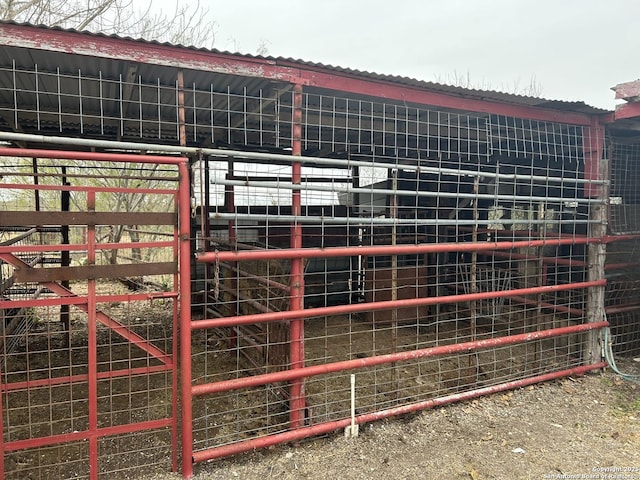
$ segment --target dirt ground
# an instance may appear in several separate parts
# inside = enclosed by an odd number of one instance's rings
[[[640,385],[623,380],[609,371],[550,382],[402,417],[360,426],[360,436],[348,439],[341,432],[305,441],[297,445],[286,445],[195,466],[195,480],[237,478],[249,480],[277,479],[473,479],[551,479],[574,478],[640,480]],[[179,474],[167,473],[141,477],[146,480],[174,480],[180,478]],[[629,361],[618,366],[629,372],[640,373],[640,363]]]
[[[640,385],[623,380],[608,370],[580,377],[563,379],[361,426],[359,437],[346,439],[341,431],[303,441],[295,445],[284,445],[198,465],[195,469],[195,480],[236,478],[249,480],[280,479],[433,479],[551,479],[574,478],[640,480]],[[143,441],[135,437],[128,438],[104,462],[113,462],[111,472],[119,468],[128,470],[117,477],[112,472],[108,478],[152,480],[177,480],[182,477],[176,473],[159,473],[158,466],[136,467],[144,458],[132,458],[120,452],[136,452],[137,457],[158,448],[166,452],[160,456],[164,465],[168,464],[168,438],[149,445],[131,443]],[[153,309],[147,303],[139,310],[132,306],[126,312],[134,319],[132,327],[147,323],[147,317],[158,318],[157,328],[171,320],[171,310],[155,302]],[[629,360],[619,364],[623,371],[640,375],[640,362]],[[46,351],[45,346],[35,347],[49,337],[34,333],[31,351]],[[119,396],[124,403],[117,405],[116,412],[130,411],[130,394]],[[168,338],[171,329],[159,333],[146,329],[145,338]],[[79,323],[77,343],[85,346],[84,329]],[[12,478],[28,478],[18,470]],[[310,355],[315,358],[323,357],[309,348]],[[313,338],[324,338],[328,332],[323,332]],[[41,474],[38,478],[60,478]],[[76,358],[81,366],[87,361]],[[125,342],[117,348],[127,349]],[[59,353],[68,351],[61,347]]]

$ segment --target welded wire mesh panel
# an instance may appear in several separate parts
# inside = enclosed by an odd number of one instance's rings
[[[176,266],[175,213],[177,182],[175,167],[152,164],[113,163],[37,158],[4,157],[0,190],[2,200],[0,258],[2,265],[2,348],[0,352],[5,473],[8,478],[82,478],[97,474],[111,478],[122,478],[134,465],[170,469],[172,447],[171,429],[175,424],[175,375],[173,358],[176,314]],[[25,319],[17,328],[16,319]]]
[[[60,241],[60,228],[13,228],[9,227],[0,232],[0,245],[9,247],[16,252],[16,257],[32,267],[59,263],[61,259],[59,254],[51,253],[41,254],[30,252],[19,253],[22,246],[32,246],[43,242],[56,243]],[[0,316],[3,335],[2,334],[3,350],[12,353],[22,340],[24,334],[34,322],[33,312],[25,306],[1,309]],[[0,260],[0,295],[5,299],[23,300],[37,297],[43,293],[43,288],[35,283],[22,283],[16,284],[13,267],[9,264]]]
[[[17,65],[14,60],[10,65],[3,66],[0,71],[2,97],[13,102],[3,104],[2,109],[8,112],[15,126],[20,125],[26,131],[35,131],[61,134],[108,135],[112,136],[133,137],[153,136],[157,139],[175,139],[178,135],[178,121],[177,110],[178,100],[177,85],[161,84],[159,79],[143,79],[132,70],[129,75],[111,74],[88,75],[80,70],[71,73],[60,67],[53,70],[44,70],[35,66]]]
[[[469,392],[488,391],[548,374],[564,373],[590,362],[585,345],[588,336],[588,288],[603,286],[605,280],[588,277],[589,243],[600,241],[588,235],[598,223],[591,210],[603,202],[587,193],[598,180],[585,180],[584,148],[592,148],[582,126],[485,114],[470,114],[333,94],[308,88],[302,96],[301,147],[305,156],[289,159],[286,150],[266,155],[236,153],[209,155],[194,166],[196,204],[195,241],[199,256],[194,283],[194,311],[208,328],[195,328],[193,340],[195,451],[240,444],[252,449],[252,439],[310,425],[338,428],[351,416],[352,402],[361,421],[434,404]],[[295,109],[296,97],[284,95],[280,104]],[[296,294],[304,283],[304,309],[298,309]],[[351,374],[355,374],[355,394],[351,389]],[[303,263],[302,276],[297,271],[299,258]]]
[[[618,234],[625,233],[640,233],[640,199],[637,186],[640,179],[639,169],[640,163],[640,145],[632,144],[625,144],[613,141],[611,148],[611,202],[610,209],[611,221],[610,226],[612,233]]]
[[[98,411],[98,422],[103,427],[124,425],[161,420],[172,415],[171,371],[156,354],[156,348],[161,352],[171,352],[172,324],[173,308],[172,301],[157,300],[148,302],[99,305],[100,311],[119,322],[126,330],[144,341],[137,344],[106,327],[98,328],[97,356],[98,376],[97,389]]]
[[[48,446],[12,452],[5,456],[5,479],[20,480],[27,478],[34,479],[69,478],[90,479],[88,442],[68,442],[63,445]]]
[[[488,155],[487,144],[487,118],[453,112],[430,110],[423,107],[386,103],[379,101],[338,97],[332,92],[304,94],[304,105],[303,148],[310,152],[345,152],[386,155],[398,155],[411,158],[428,158],[433,155],[447,156],[454,155],[464,160],[475,157]]]
[[[638,267],[640,258],[640,241],[635,239],[612,242],[607,247],[607,261],[605,267],[607,275],[607,284],[605,298],[605,310],[611,326],[611,336],[610,341],[614,354],[620,357],[634,357],[640,353],[640,272]]]
[[[64,66],[43,68],[36,65],[24,65],[11,60],[0,66],[0,111],[8,127],[25,133],[79,135],[95,138],[115,138],[175,144],[180,143],[180,125],[184,123],[186,136],[183,140],[199,146],[206,145],[226,146],[231,145],[282,148],[290,146],[290,125],[279,121],[281,115],[288,119],[287,106],[280,107],[280,97],[284,91],[264,80],[256,80],[249,86],[233,77],[222,75],[206,75],[190,72],[170,77],[139,67],[132,67],[124,74],[107,65],[100,68],[97,64],[91,72],[76,71],[70,72]],[[180,119],[181,111],[185,119]]]
[[[59,323],[59,307],[40,307],[33,312],[35,325],[23,334],[20,348],[10,354],[4,354],[3,382],[9,390],[3,400],[3,419],[5,423],[5,441],[15,441],[64,434],[88,429],[87,381],[80,379],[71,385],[68,378],[71,374],[87,375],[86,349],[74,342],[65,348],[65,335]],[[80,326],[76,324],[70,328],[69,335],[82,335]],[[26,382],[31,378],[40,380],[40,385],[32,386]],[[51,379],[60,380],[52,384]]]
[[[107,437],[101,439],[98,446],[100,457],[100,477],[126,479],[139,477],[143,474],[154,471],[165,472],[171,468],[172,442],[170,432],[166,431],[156,432],[138,432]],[[123,462],[124,457],[127,461]]]
[[[357,415],[365,414],[418,402],[425,402],[471,390],[499,385],[511,381],[553,370],[581,365],[579,356],[561,356],[558,351],[560,344],[549,339],[529,346],[523,345],[499,347],[479,353],[462,353],[415,360],[406,360],[355,370],[356,382],[355,401]],[[351,393],[349,371],[330,375],[319,375],[306,381],[307,405],[311,423],[320,423],[350,416]],[[453,328],[448,331],[444,327],[439,332],[413,331],[406,329],[396,332],[401,343],[399,350],[454,344],[459,341]],[[361,324],[354,322],[352,326],[355,331],[350,334],[352,349],[369,352],[376,350],[375,343],[383,343],[388,352],[394,343],[392,331],[365,332]],[[348,340],[344,338],[340,340],[334,339],[335,350],[348,357]],[[579,351],[581,347],[580,338],[562,338],[562,344]],[[322,343],[321,339],[312,337],[307,340],[308,349],[315,354]],[[310,363],[332,361],[320,354],[318,358],[311,358]],[[308,328],[321,335],[322,329],[315,325],[307,324]],[[324,323],[340,324],[340,320],[332,322],[328,318]],[[364,354],[351,353],[355,359]],[[478,338],[487,338],[486,333]]]

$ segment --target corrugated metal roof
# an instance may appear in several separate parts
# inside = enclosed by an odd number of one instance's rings
[[[298,59],[278,57],[264,57],[265,59],[276,61],[279,65],[284,62],[323,70],[327,70],[354,75],[374,80],[381,80],[411,87],[426,89],[431,91],[467,97],[481,100],[496,101],[526,106],[563,110],[589,114],[607,113],[609,110],[594,107],[580,101],[570,101],[554,100],[531,96],[508,93],[495,90],[486,90],[474,89],[428,81],[420,80],[413,78],[387,74],[383,74],[313,62]]]
[[[387,82],[399,85],[445,94],[449,94],[472,99],[498,102],[527,107],[534,107],[586,114],[600,114],[610,112],[608,110],[590,106],[584,102],[553,100],[530,96],[520,95],[492,90],[486,90],[472,89],[422,80],[413,78],[365,71],[292,58],[254,55],[237,53],[215,49],[209,49],[131,37],[61,28],[42,25],[22,24],[14,22],[0,21],[0,23],[64,32],[77,33],[97,38],[109,38],[132,41],[147,44],[224,55],[240,59],[246,59],[263,61],[278,65],[320,71],[327,73],[339,73],[370,80]]]

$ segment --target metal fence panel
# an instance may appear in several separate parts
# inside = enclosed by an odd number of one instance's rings
[[[179,188],[177,167],[164,159],[138,156],[136,162],[125,156],[76,152],[54,152],[3,149],[1,238],[0,243],[2,335],[1,370],[4,478],[116,478],[149,466],[175,467],[177,380],[174,339],[177,325],[178,251],[176,213]]]

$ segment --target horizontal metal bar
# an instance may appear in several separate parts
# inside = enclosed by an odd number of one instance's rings
[[[406,165],[398,163],[382,163],[349,159],[336,159],[255,152],[206,148],[186,147],[133,142],[111,141],[27,134],[10,132],[0,132],[0,140],[43,143],[101,148],[119,149],[132,151],[161,152],[180,154],[196,155],[203,154],[228,159],[262,161],[263,163],[289,165],[293,162],[342,167],[348,166],[375,167],[391,169],[399,169],[423,173],[444,174],[458,176],[467,176],[485,178],[494,178],[508,180],[519,180],[583,184],[587,183],[592,185],[607,184],[605,180],[591,180],[546,176],[506,174],[459,169],[442,168],[419,165],[417,159],[415,165]],[[165,157],[156,157],[165,159],[166,163],[172,163]],[[48,158],[52,158],[50,152]]]
[[[25,299],[13,300],[0,300],[0,309],[18,308],[45,307],[65,305],[87,305],[87,297],[75,296],[74,297],[52,298]]]
[[[588,265],[586,261],[572,259],[553,257],[540,257],[536,255],[519,254],[510,252],[505,252],[486,250],[478,250],[478,254],[497,257],[511,260],[511,259],[535,261],[540,261],[546,265],[557,265],[573,267],[585,267]]]
[[[11,232],[9,233],[25,232],[32,229],[32,227],[23,226],[19,226],[5,227],[0,226],[0,232]],[[39,227],[37,230],[42,233],[60,233],[60,226],[55,226],[53,227]],[[7,184],[3,184],[3,188],[4,186]]]
[[[12,254],[35,253],[58,253],[64,251],[74,252],[75,251],[84,251],[88,248],[86,244],[70,244],[66,245],[30,245],[8,246],[0,246],[0,254]]]
[[[544,309],[550,310],[556,312],[562,312],[581,317],[585,315],[584,310],[576,308],[572,308],[565,305],[561,305],[529,299],[519,296],[510,297],[511,301],[527,305],[535,306],[539,306]]]
[[[229,175],[226,179],[234,181],[251,182],[269,182],[273,181],[292,183],[292,177],[288,176],[270,175],[272,176],[258,176],[254,175],[248,176],[235,175],[231,177]],[[302,184],[309,183],[328,183],[345,184],[352,183],[353,179],[349,177],[315,177],[309,176],[307,177],[302,177],[300,181]],[[211,183],[219,183],[216,181],[212,180]]]
[[[447,176],[492,179],[502,180],[512,182],[519,180],[529,182],[551,183],[563,185],[568,184],[608,184],[608,180],[588,180],[577,178],[570,178],[558,176],[548,176],[501,173],[478,170],[472,170],[443,167],[435,167],[423,165],[420,160],[399,158],[397,162],[392,163],[388,162],[347,159],[337,159],[320,157],[294,156],[226,150],[217,150],[203,149],[203,153],[213,156],[220,156],[226,159],[231,158],[239,161],[250,160],[258,163],[288,165],[292,162],[312,163],[314,167],[320,165],[327,168],[364,167],[373,167],[381,169],[411,171],[421,174],[443,175]],[[242,178],[237,175],[235,177]]]
[[[170,427],[174,424],[174,419],[170,417],[165,419],[153,420],[107,427],[98,428],[94,431],[80,431],[63,434],[32,438],[22,440],[3,442],[3,449],[5,452],[21,450],[81,441],[94,436],[101,437],[151,430]]]
[[[74,212],[64,211],[60,212],[48,211],[3,211],[0,220],[0,225],[6,226],[15,225],[81,225],[85,226],[94,225],[176,225],[177,219],[176,213],[168,212]]]
[[[197,396],[259,386],[271,383],[284,382],[326,374],[369,367],[397,362],[462,353],[468,353],[491,348],[525,343],[537,340],[584,332],[609,326],[609,322],[603,321],[557,328],[501,337],[485,339],[393,353],[292,369],[204,384],[193,385],[191,389],[192,395]]]
[[[199,320],[192,320],[191,329],[203,329],[229,327],[238,325],[293,320],[302,318],[306,319],[316,317],[349,314],[370,311],[388,310],[396,308],[414,307],[479,300],[486,300],[496,298],[508,298],[512,296],[520,296],[534,294],[541,294],[560,291],[583,289],[606,285],[606,279],[557,285],[550,285],[509,290],[473,293],[454,295],[373,302],[325,307],[269,313],[253,314],[220,318]]]
[[[603,237],[603,242],[609,244],[609,243],[613,243],[621,241],[636,240],[640,240],[640,233],[634,233],[636,234],[613,235],[607,235]]]
[[[609,315],[624,313],[639,311],[640,309],[640,303],[631,304],[615,305],[605,307],[605,313]]]
[[[173,189],[159,188],[134,188],[112,187],[85,186],[63,185],[58,186],[54,185],[34,184],[5,184],[1,184],[3,189],[27,190],[42,191],[58,191],[81,192],[86,192],[90,191],[95,192],[118,193],[146,194],[161,195],[176,195],[177,190]],[[24,176],[29,177],[29,175]]]
[[[95,243],[95,250],[125,249],[133,249],[154,248],[152,249],[174,247],[175,245],[174,241],[141,241],[137,242],[124,242],[102,243]],[[169,236],[173,237],[175,235],[173,234],[164,234],[164,236]]]
[[[450,226],[455,227],[465,225],[471,226],[480,224],[499,223],[514,225],[544,225],[561,223],[560,221],[552,222],[548,220],[511,219],[478,221],[474,220],[430,218],[404,218],[356,217],[307,216],[303,215],[299,216],[279,214],[252,214],[216,212],[210,214],[210,220],[226,220],[274,222],[307,224],[316,225],[337,225],[356,226],[388,225],[415,225],[418,221],[420,225],[443,226]],[[584,225],[602,223],[596,220],[588,220],[585,216],[583,220],[572,220],[571,225]],[[247,225],[247,228],[256,228],[258,225]],[[236,225],[237,230],[243,227]]]
[[[220,267],[228,269],[238,274],[244,278],[249,278],[261,284],[277,288],[282,290],[285,292],[290,292],[290,286],[273,280],[269,278],[253,274],[240,269],[232,265],[225,263],[221,263]]]
[[[168,262],[146,263],[134,264],[90,265],[71,267],[35,268],[16,268],[15,273],[16,281],[24,283],[29,282],[44,282],[109,278],[133,277],[169,274],[178,273],[177,262]]]
[[[427,253],[470,252],[481,250],[499,250],[566,245],[593,244],[602,243],[601,239],[593,237],[568,237],[537,240],[528,240],[487,242],[436,243],[372,246],[357,246],[345,247],[272,249],[233,251],[206,252],[197,254],[196,258],[198,262],[232,261],[230,262],[265,260],[286,260],[296,258],[320,258],[354,256],[364,255],[377,256],[422,254]]]
[[[88,373],[68,376],[15,382],[4,383],[0,385],[0,391],[5,392],[17,391],[31,389],[86,382],[88,381]],[[123,377],[132,377],[138,375],[148,375],[172,370],[174,365],[171,361],[167,363],[160,365],[117,370],[111,371],[97,372],[97,379],[100,380]]]
[[[592,370],[605,368],[607,364],[603,362],[597,364],[581,366],[508,382],[496,385],[426,400],[366,414],[357,415],[354,420],[358,424],[369,423],[387,418],[445,405],[495,393],[516,389],[543,382],[574,375],[582,375]],[[351,425],[351,418],[332,421],[275,434],[263,436],[223,446],[193,452],[193,461],[197,463],[267,447],[293,441],[329,433]]]
[[[176,176],[150,175],[136,175],[126,174],[122,171],[108,173],[106,169],[111,170],[116,168],[112,165],[101,165],[106,170],[102,170],[100,174],[75,174],[67,172],[66,176],[67,180],[80,180],[76,183],[84,183],[86,188],[93,189],[92,182],[86,181],[89,179],[95,179],[102,180],[105,178],[112,178],[132,180],[141,180],[148,184],[152,184],[157,182],[162,184],[166,182],[178,183],[180,179]],[[60,179],[63,175],[60,173],[39,173],[35,174],[18,171],[4,170],[0,170],[0,176],[11,178],[14,177],[34,179]],[[98,164],[102,162],[88,161],[76,163],[78,169],[86,169],[90,170],[97,167],[90,164]],[[36,182],[32,185],[38,186],[46,184]],[[112,187],[116,190],[124,187]],[[47,185],[54,187],[56,185]],[[167,170],[160,170],[166,172]]]
[[[635,268],[636,269],[640,266],[640,262],[630,262],[626,263],[607,263],[604,267],[605,271],[609,272],[613,270],[617,270],[621,269],[623,270],[631,268]]]
[[[452,193],[436,191],[418,190],[396,190],[380,188],[371,188],[339,187],[338,184],[324,185],[315,184],[311,186],[304,184],[294,184],[286,182],[263,182],[220,179],[212,180],[211,184],[217,185],[264,188],[295,191],[340,193],[357,194],[373,194],[387,196],[395,195],[402,196],[437,198],[468,199],[498,200],[527,203],[531,202],[560,203],[571,201],[580,204],[602,204],[606,202],[602,199],[594,198],[532,196],[493,194],[480,194],[456,192]]]
[[[169,233],[165,232],[155,232],[150,230],[146,230],[131,228],[126,227],[123,231],[131,232],[135,232],[142,235],[161,236],[170,237],[174,237],[174,233],[173,232]]]
[[[86,296],[78,295],[68,296],[52,298],[26,299],[12,300],[0,300],[0,309],[39,307],[66,305],[86,305],[88,300]],[[178,292],[149,292],[143,293],[112,295],[96,295],[96,303],[132,302],[133,301],[151,301],[161,299],[174,299],[178,297]]]
[[[17,247],[0,246],[0,253],[28,253],[63,252],[61,251],[86,253],[88,246],[85,242],[81,244],[69,244],[25,245],[15,246]],[[110,243],[98,243],[94,246],[96,250],[126,249],[137,248],[170,248],[174,247],[174,241],[157,241],[155,242],[132,242]]]
[[[70,151],[14,148],[6,147],[0,147],[0,156],[13,157],[45,158],[58,159],[83,160],[111,162],[163,164],[172,164],[176,165],[186,163],[187,159],[182,157],[178,158],[146,154],[142,155],[126,153],[109,153],[82,151]],[[97,141],[86,139],[74,139],[68,138],[66,142],[61,140],[64,137],[49,137],[37,135],[23,134],[18,134],[22,136],[22,141],[38,141],[54,145],[69,144],[89,146],[96,146]],[[0,140],[18,140],[15,135],[8,132],[0,132]],[[68,140],[76,140],[72,143]]]

